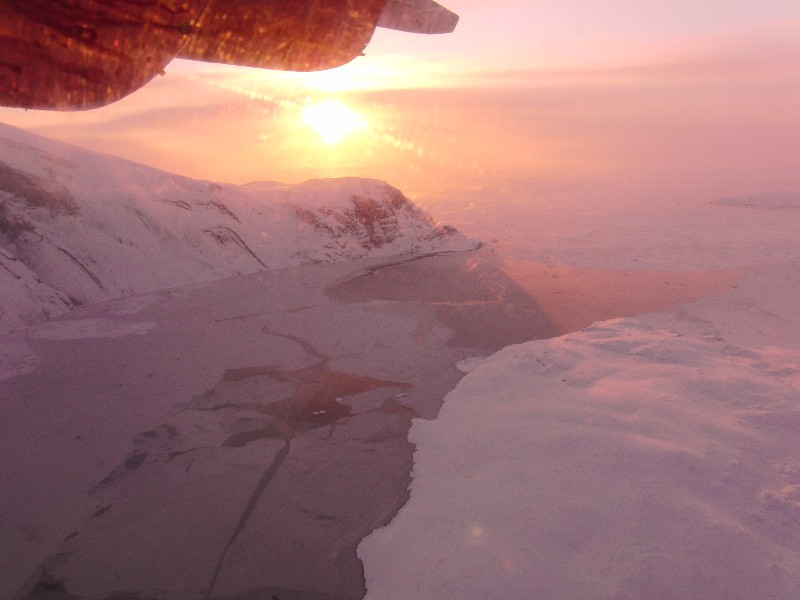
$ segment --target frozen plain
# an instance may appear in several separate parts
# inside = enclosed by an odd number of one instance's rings
[[[477,243],[438,225],[395,190],[382,182],[351,179],[314,181],[298,186],[262,183],[242,187],[195,181],[59,143],[4,126],[0,128],[0,329],[0,398],[4,443],[0,495],[0,598],[211,597],[361,597],[364,577],[354,549],[357,541],[396,510],[406,495],[411,450],[405,437],[411,415],[432,415],[441,397],[454,383],[456,357],[433,351],[448,337],[429,311],[410,316],[370,306],[353,310],[325,294],[333,283],[367,274],[380,263],[476,248]]]
[[[436,421],[413,420],[409,439],[416,445],[410,499],[388,527],[376,531],[358,546],[364,562],[369,599],[508,598],[608,599],[791,599],[800,597],[800,245],[800,197],[792,194],[770,194],[656,206],[550,202],[513,208],[515,217],[506,221],[479,205],[461,228],[506,238],[505,256],[570,266],[574,273],[597,267],[631,275],[665,270],[740,273],[730,288],[705,299],[629,318],[605,320],[563,336],[508,347],[483,361],[462,364],[469,373],[448,396]],[[581,275],[568,286],[578,292],[587,278]]]
[[[3,431],[9,447],[2,465],[4,522],[3,582],[8,593],[23,592],[19,597],[104,598],[119,594],[150,598],[357,598],[364,594],[362,569],[354,551],[357,541],[390,518],[406,498],[412,449],[405,439],[412,417],[435,418],[444,395],[463,376],[454,365],[488,354],[505,344],[560,331],[539,304],[508,275],[493,250],[374,259],[286,268],[81,307],[69,315],[2,338],[12,357],[0,385],[6,412]],[[549,269],[543,276],[549,280],[560,271]]]
[[[463,211],[461,229],[499,242],[481,251],[369,258],[360,261],[296,266],[79,307],[70,315],[2,338],[4,421],[3,502],[2,594],[22,598],[353,598],[362,596],[365,584],[355,550],[360,538],[388,521],[407,497],[412,451],[406,433],[417,446],[409,504],[357,548],[365,567],[368,598],[510,597],[607,598],[795,598],[798,578],[797,322],[798,202],[787,196],[731,199],[724,202],[650,208],[555,202],[483,211]],[[441,398],[463,375],[455,366],[470,372],[449,395],[437,420]],[[553,338],[511,347],[484,359],[502,347],[538,337]]]

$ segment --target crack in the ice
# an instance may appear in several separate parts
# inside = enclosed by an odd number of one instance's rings
[[[283,463],[290,449],[290,439],[286,439],[284,446],[278,451],[272,463],[262,476],[252,493],[246,506],[216,565],[204,600],[209,600],[214,589],[221,570],[230,549],[247,524],[259,501],[269,484]]]
[[[326,366],[330,359],[316,350],[307,340],[290,334],[275,332],[265,325],[261,330],[263,333],[295,342],[309,355],[319,360],[318,366]]]
[[[342,283],[351,283],[370,276],[381,270],[434,257],[456,254],[474,252],[483,247],[482,243],[475,248],[468,250],[461,250],[443,251],[428,253],[404,259],[393,261],[388,261],[374,266],[368,267],[359,272],[347,276],[333,283],[325,288],[326,290]]]
[[[213,319],[214,322],[224,322],[238,320],[243,320],[247,318],[266,316],[270,316],[278,314],[292,314],[317,307],[320,305],[309,305],[295,308],[246,314],[223,318]]]

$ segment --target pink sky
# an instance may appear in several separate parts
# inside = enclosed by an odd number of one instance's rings
[[[361,175],[384,179],[415,195],[429,196],[477,188],[530,191],[603,189],[713,196],[800,188],[800,119],[796,113],[800,102],[800,4],[795,0],[705,2],[628,0],[555,2],[453,0],[444,4],[462,16],[454,35],[419,36],[379,30],[365,57],[335,71],[309,76],[175,61],[163,76],[115,105],[83,113],[54,113],[0,109],[0,121],[189,176],[235,182],[258,180],[298,181],[317,176]],[[369,126],[336,146],[325,145],[303,122],[300,115],[308,102],[335,95],[363,116]]]

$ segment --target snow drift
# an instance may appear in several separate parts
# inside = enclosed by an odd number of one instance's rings
[[[607,205],[578,204],[579,210],[529,203],[528,218],[513,221],[528,230],[516,252],[562,264],[633,270],[737,268],[743,275],[727,292],[667,311],[605,321],[565,336],[507,347],[477,365],[473,361],[458,366],[468,373],[446,398],[437,421],[414,420],[408,437],[416,444],[410,499],[390,524],[364,539],[357,550],[365,565],[367,600],[466,598],[543,598],[563,600],[795,600],[800,597],[800,350],[800,211],[793,210],[792,194],[761,194],[694,205],[642,205],[634,211]]]
[[[409,438],[418,445],[410,501],[392,524],[361,543],[359,553],[366,562],[369,598],[558,598],[562,599],[797,598],[800,574],[800,467],[795,450],[800,411],[796,386],[789,381],[800,360],[800,353],[757,353],[683,335],[679,327],[662,329],[634,319],[607,322],[566,337],[505,348],[470,373],[447,398],[438,421],[415,421]]]
[[[256,184],[241,186],[188,179],[114,157],[89,152],[0,124],[0,333],[71,310],[73,306],[108,298],[224,278],[260,270],[313,262],[465,249],[476,246],[451,227],[441,227],[396,189],[380,181],[353,178],[311,181],[300,185]]]

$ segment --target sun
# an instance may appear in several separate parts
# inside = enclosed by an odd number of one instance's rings
[[[326,99],[306,106],[302,116],[305,123],[320,136],[323,142],[333,145],[339,143],[347,137],[359,131],[366,129],[367,123],[361,115],[338,100]]]

